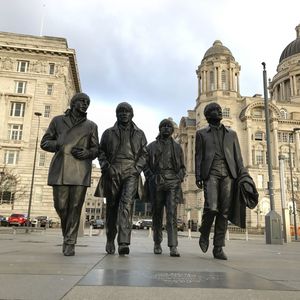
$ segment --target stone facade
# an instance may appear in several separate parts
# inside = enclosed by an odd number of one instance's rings
[[[244,163],[256,183],[260,195],[258,207],[251,211],[247,209],[247,221],[249,227],[259,227],[264,226],[264,216],[270,211],[270,202],[267,188],[269,179],[268,180],[267,150],[264,105],[264,98],[257,94],[252,97],[247,97],[240,95],[239,78],[241,68],[234,58],[230,50],[219,41],[215,41],[212,47],[207,50],[196,72],[198,81],[198,95],[195,108],[189,111],[187,116],[180,120],[178,138],[184,150],[187,169],[187,176],[183,185],[184,190],[185,204],[180,207],[178,214],[180,218],[187,220],[189,216],[196,222],[200,223],[204,200],[203,193],[195,185],[195,168],[194,164],[195,136],[195,131],[207,125],[203,112],[205,106],[210,102],[216,102],[220,104],[223,110],[223,124],[235,130],[239,137]],[[281,215],[281,202],[279,172],[279,161],[278,156],[281,154],[285,156],[285,171],[286,197],[289,207],[291,207],[291,181],[289,163],[289,148],[291,151],[291,155],[295,196],[299,199],[300,183],[300,132],[292,130],[300,127],[300,47],[295,47],[295,42],[300,43],[299,32],[299,26],[296,26],[297,38],[294,42],[292,49],[299,49],[280,58],[281,59],[277,69],[277,73],[269,83],[268,87],[270,95],[269,100],[271,153],[272,157],[275,210]]]
[[[1,121],[0,132],[0,169],[8,169],[19,178],[19,184],[14,195],[13,186],[11,194],[1,195],[0,206],[1,214],[9,216],[12,212],[27,213],[28,207],[35,149],[37,134],[39,137],[39,141],[47,128],[52,117],[63,113],[68,106],[71,96],[81,90],[75,52],[73,49],[68,48],[66,39],[54,37],[41,37],[0,32],[0,117]],[[31,216],[46,215],[56,220],[57,216],[53,207],[52,188],[47,185],[47,177],[49,165],[52,157],[52,153],[47,153],[40,149],[38,141],[35,175],[32,198]],[[35,112],[41,113],[41,117],[35,116]],[[38,133],[38,117],[40,121],[40,127]]]

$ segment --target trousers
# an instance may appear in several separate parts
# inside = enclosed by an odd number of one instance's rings
[[[117,240],[118,244],[125,244],[130,245],[131,238],[132,218],[133,203],[136,198],[138,185],[138,177],[134,175],[126,174],[126,170],[131,166],[119,164],[121,165],[115,165],[114,167],[116,171],[111,181],[112,184],[111,189],[113,190],[112,194],[114,199],[108,199],[107,203],[106,218],[106,235],[108,241],[114,241],[118,232]]]
[[[58,185],[53,187],[53,192],[54,206],[58,215],[60,216],[62,232],[65,244],[76,244],[81,213],[82,208],[84,201],[87,188],[86,186],[78,186]]]
[[[166,226],[168,241],[168,247],[177,247],[178,243],[177,230],[177,209],[178,199],[177,199],[180,187],[180,182],[177,180],[166,180],[166,182],[160,185],[156,185],[155,198],[152,204],[153,235],[153,240],[155,244],[161,244],[163,237],[162,233],[163,219],[164,207],[166,211]]]
[[[211,173],[208,179],[204,181],[204,207],[200,229],[201,234],[208,239],[214,221],[215,221],[214,234],[214,246],[220,247],[225,246],[225,237],[227,229],[228,221],[228,216],[232,201],[233,197],[234,183],[234,179],[230,175],[227,168],[225,163],[218,163],[213,166]]]

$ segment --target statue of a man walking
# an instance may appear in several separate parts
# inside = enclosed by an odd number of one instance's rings
[[[86,112],[90,103],[90,98],[85,93],[77,93],[72,98],[70,102],[70,109],[67,110],[64,115],[60,115],[53,118],[48,128],[41,141],[41,148],[46,151],[54,153],[49,170],[48,179],[48,185],[53,186],[53,196],[55,209],[61,220],[61,224],[63,237],[63,252],[65,256],[71,256],[75,255],[75,248],[80,220],[81,211],[87,189],[90,185],[91,180],[92,160],[97,157],[98,151],[98,136],[97,125],[93,122],[87,119]]]

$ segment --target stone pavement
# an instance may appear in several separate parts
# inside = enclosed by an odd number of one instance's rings
[[[198,245],[197,233],[192,234],[196,237],[190,239],[184,235],[179,237],[179,250],[181,254],[180,258],[170,257],[165,238],[163,245],[163,255],[153,255],[153,243],[146,230],[134,230],[132,234],[132,243],[129,256],[107,255],[104,250],[105,246],[105,235],[97,230],[93,230],[94,235],[78,238],[75,257],[64,257],[61,252],[61,235],[59,230],[53,229],[37,232],[25,233],[19,232],[15,234],[0,227],[0,299],[54,300],[115,299],[129,300],[160,299],[184,300],[195,299],[273,299],[300,299],[300,262],[299,257],[300,243],[296,242],[282,245],[266,245],[263,236],[250,236],[247,242],[242,235],[231,235],[231,240],[227,242],[225,250],[229,258],[228,262],[216,260],[212,257],[211,246],[206,255],[202,253]]]

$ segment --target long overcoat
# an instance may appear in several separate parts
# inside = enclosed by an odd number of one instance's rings
[[[207,127],[200,129],[196,132],[195,163],[195,169],[196,181],[201,181],[205,180],[209,177],[210,171],[215,154],[216,148],[214,141],[213,133],[209,125]],[[242,156],[238,139],[236,132],[224,126],[225,130],[224,131],[223,147],[225,158],[232,176],[235,180],[244,169]]]
[[[55,153],[50,164],[48,176],[48,185],[73,185],[90,186],[91,178],[92,162],[97,156],[99,143],[97,125],[93,122],[84,118],[73,126],[69,114],[54,116],[49,126],[41,141],[41,148],[46,151]],[[87,149],[89,152],[89,158],[82,160],[76,159],[71,153],[72,147],[81,147]]]
[[[99,153],[98,157],[100,165],[102,169],[107,167],[114,163],[115,158],[120,145],[120,133],[119,128],[117,122],[116,122],[113,127],[107,129],[103,132],[100,143],[99,149]],[[144,132],[136,126],[133,121],[130,136],[130,141],[131,147],[134,157],[135,163],[134,167],[135,167],[138,173],[141,173],[145,165],[147,152],[146,148],[147,142]],[[112,190],[112,178],[102,173],[101,177],[95,192],[95,197],[106,197],[108,201],[114,201],[115,195]],[[137,199],[142,197],[142,180],[140,175],[138,181],[138,190]]]
[[[155,201],[155,187],[152,185],[156,183],[152,179],[155,177],[159,177],[160,175],[159,163],[162,155],[162,149],[161,144],[158,139],[154,141],[147,146],[147,163],[144,172],[146,179],[144,186],[144,193],[143,198],[145,202],[151,202]],[[174,168],[179,180],[182,182],[185,176],[185,169],[183,151],[180,145],[172,138],[173,160]],[[175,197],[177,203],[184,203],[182,189],[180,188],[177,192]]]

